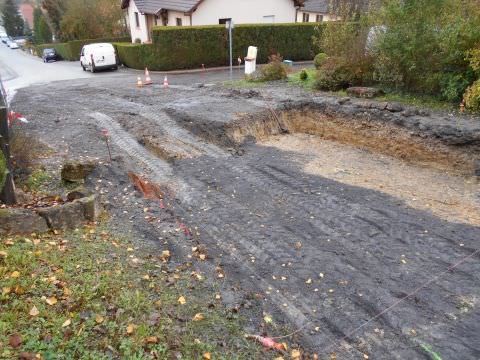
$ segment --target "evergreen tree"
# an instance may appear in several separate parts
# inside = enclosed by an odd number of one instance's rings
[[[39,44],[50,43],[52,40],[52,33],[49,25],[45,16],[40,8],[35,8],[34,13],[34,43]]]
[[[18,8],[14,0],[5,0],[5,2],[2,11],[2,17],[4,26],[8,35],[13,36],[19,36],[23,35],[24,29],[24,22],[18,11]]]

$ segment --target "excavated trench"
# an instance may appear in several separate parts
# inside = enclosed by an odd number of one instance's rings
[[[251,116],[238,120],[227,132],[228,137],[236,143],[241,144],[251,137],[261,144],[273,136],[284,134],[304,134],[313,135],[325,140],[353,146],[372,152],[386,155],[412,163],[455,172],[467,176],[473,176],[476,170],[476,163],[480,157],[479,147],[469,146],[455,147],[446,145],[439,140],[423,137],[399,126],[373,121],[351,119],[329,115],[318,111],[289,110],[280,112],[274,115],[272,112]]]

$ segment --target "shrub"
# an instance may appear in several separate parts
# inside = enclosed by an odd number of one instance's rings
[[[472,84],[466,91],[464,95],[464,100],[466,108],[472,111],[476,112],[480,112],[480,80],[478,80]]]
[[[260,70],[261,76],[261,80],[266,81],[272,81],[286,79],[288,75],[288,66],[282,62],[283,58],[278,54],[269,56],[269,63],[263,66]]]
[[[75,61],[79,60],[81,50],[84,45],[92,43],[100,43],[105,42],[109,43],[118,42],[131,42],[130,37],[125,37],[123,38],[109,38],[87,39],[70,41],[65,43],[60,43],[44,44],[37,46],[37,55],[42,56],[43,49],[48,48],[55,48],[60,57],[65,60],[71,61]]]
[[[308,79],[308,73],[306,69],[302,69],[300,73],[300,80],[305,81]]]
[[[337,91],[348,87],[354,84],[354,77],[352,72],[346,64],[339,58],[328,58],[324,65],[318,70],[314,87],[319,90],[330,91]]]
[[[203,63],[206,67],[227,65],[229,61],[228,38],[225,27],[220,25],[213,26],[157,27],[153,29],[152,44],[148,45],[116,44],[121,62],[132,68],[143,69],[147,63],[152,70],[169,70],[201,67]],[[317,27],[320,33],[323,25],[303,23],[291,23],[287,24],[247,24],[237,25],[233,32],[233,54],[235,58],[245,56],[249,45],[258,46],[257,63],[266,63],[271,54],[281,53],[287,58],[295,61],[312,59],[315,52],[312,37]]]
[[[451,100],[460,99],[466,87],[473,79],[468,72],[469,64],[466,58],[467,51],[480,42],[480,11],[477,0],[427,0],[409,1],[385,0],[379,8],[371,13],[371,24],[383,26],[385,30],[378,35],[374,54],[376,79],[391,86],[412,92],[419,92],[431,94],[440,94],[443,98]]]
[[[315,68],[318,69],[324,64],[328,57],[327,54],[323,53],[320,53],[315,56],[314,61]]]

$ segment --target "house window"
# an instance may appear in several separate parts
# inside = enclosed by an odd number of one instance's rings
[[[134,13],[135,19],[135,23],[137,28],[139,28],[140,27],[139,16],[138,12],[136,12]]]
[[[219,19],[219,23],[220,25],[224,25],[231,21],[231,18],[221,18],[223,19]]]
[[[182,19],[180,18],[176,18],[176,25],[178,26],[182,26]]]
[[[316,22],[323,22],[323,15],[319,14],[317,15],[316,16]]]
[[[310,19],[309,13],[303,13],[303,22],[309,22],[309,17]]]

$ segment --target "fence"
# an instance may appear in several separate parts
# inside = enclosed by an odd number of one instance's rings
[[[6,204],[16,204],[15,189],[12,172],[9,144],[10,139],[8,117],[9,112],[7,99],[5,90],[4,90],[2,82],[0,77],[0,150],[0,201]]]

